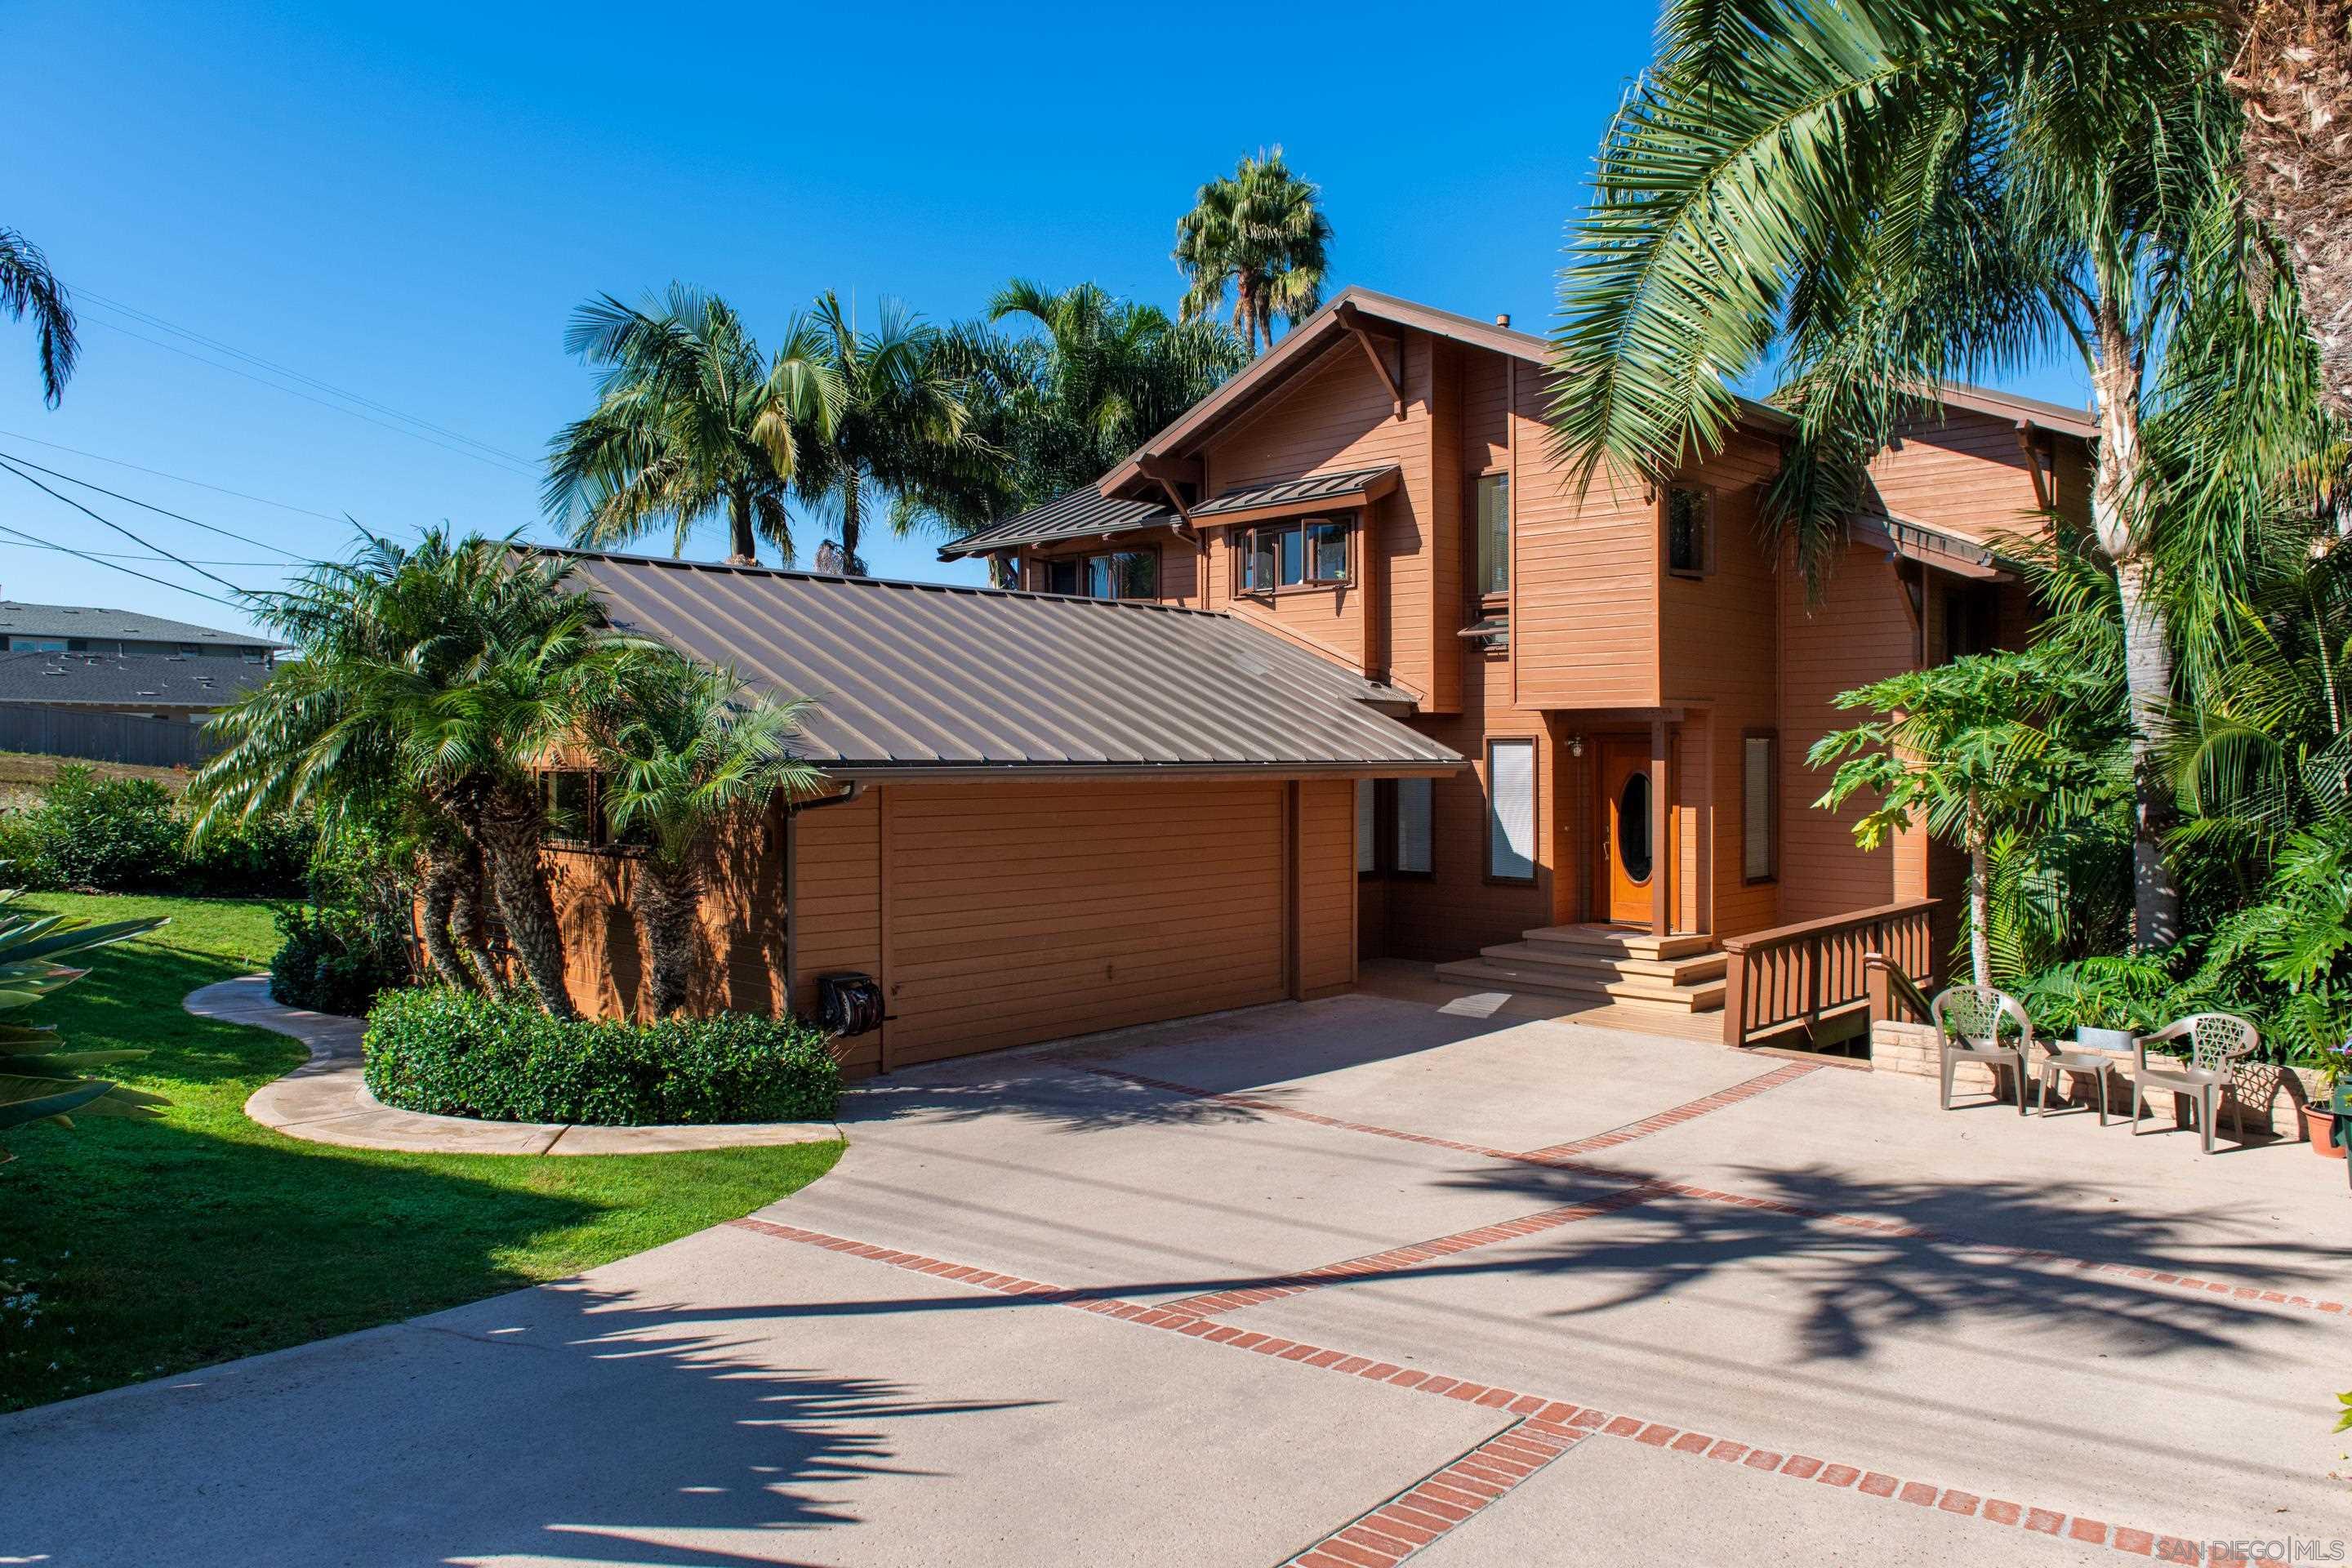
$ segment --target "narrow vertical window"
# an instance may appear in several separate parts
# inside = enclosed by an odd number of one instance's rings
[[[1373,873],[1377,868],[1378,856],[1377,831],[1377,802],[1378,787],[1375,780],[1364,778],[1355,782],[1355,863],[1359,875]]]
[[[1536,873],[1535,837],[1536,815],[1535,743],[1530,740],[1490,741],[1487,751],[1487,875],[1497,880],[1532,880]]]
[[[1308,542],[1308,571],[1310,579],[1318,583],[1341,583],[1349,579],[1348,541],[1349,525],[1343,521],[1317,519],[1305,524]]]
[[[1743,878],[1750,883],[1771,880],[1776,873],[1774,780],[1776,737],[1771,731],[1748,731],[1742,738],[1741,807]]]
[[[1680,575],[1700,576],[1707,571],[1708,537],[1711,498],[1702,489],[1676,487],[1667,490],[1665,520],[1668,571]]]
[[[1507,594],[1510,584],[1510,514],[1509,475],[1496,474],[1480,477],[1476,482],[1476,558],[1475,574],[1476,590],[1482,597]]]
[[[1395,806],[1394,869],[1404,874],[1428,874],[1432,868],[1432,780],[1425,778],[1399,780],[1396,784]]]
[[[1251,534],[1249,551],[1250,569],[1247,585],[1255,591],[1273,590],[1277,581],[1276,556],[1276,535],[1268,531],[1257,531]]]

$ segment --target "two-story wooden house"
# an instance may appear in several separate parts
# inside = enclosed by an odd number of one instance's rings
[[[2086,510],[2090,418],[2081,412],[1971,388],[1946,387],[1940,420],[1908,431],[1874,461],[1872,491],[1819,595],[1757,541],[1758,495],[1778,467],[1787,421],[1769,405],[1747,405],[1732,438],[1663,488],[1619,476],[1580,486],[1550,449],[1544,339],[1352,288],[1092,486],[951,542],[942,557],[989,559],[1005,586],[1224,611],[1412,699],[1392,712],[1475,765],[1455,775],[1357,784],[1360,952],[1439,962],[1444,975],[1489,987],[1591,993],[1696,1010],[1723,1005],[1726,941],[1822,922],[1853,937],[1756,967],[1745,1008],[1727,1033],[1741,1040],[1853,996],[1860,952],[1891,934],[1862,914],[1899,905],[1929,946],[1921,899],[1942,898],[1929,960],[1940,970],[1960,885],[1958,861],[1916,837],[1874,855],[1853,845],[1851,815],[1822,812],[1806,750],[1842,721],[1833,695],[1895,671],[2020,639],[2030,621],[2028,596],[1993,544]]]

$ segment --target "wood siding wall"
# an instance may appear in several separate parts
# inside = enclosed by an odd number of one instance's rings
[[[1657,512],[1639,479],[1602,473],[1586,489],[1549,454],[1540,377],[1522,366],[1517,403],[1511,412],[1514,536],[1512,619],[1518,705],[1532,708],[1648,707],[1661,701]]]
[[[880,1035],[862,1037],[845,1065],[855,1072],[920,1061],[1266,1002],[1345,988],[1356,974],[1353,781],[1318,778],[1301,782],[896,783],[872,788],[857,803],[803,815],[795,824],[796,995],[804,1012],[815,1008],[817,974],[845,969],[877,975],[885,986],[888,1020]]]
[[[728,1009],[766,1014],[777,1012],[786,995],[787,934],[785,927],[783,827],[781,814],[772,812],[724,834],[706,874],[708,887],[690,976],[689,1006],[697,1010]],[[544,857],[564,945],[567,985],[580,1009],[595,1016],[649,1016],[649,956],[639,939],[629,897],[636,862],[625,857],[552,848]]]
[[[1909,423],[1869,467],[1869,484],[1875,504],[1891,514],[1984,542],[2004,535],[2034,535],[2042,530],[2035,515],[2041,505],[2013,419],[1948,408],[1940,420]],[[2085,444],[2074,437],[2040,430],[2033,435],[2057,512],[2080,525],[2088,520],[2088,473]]]

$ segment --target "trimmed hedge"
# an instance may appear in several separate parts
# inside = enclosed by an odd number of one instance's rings
[[[284,1005],[332,1015],[354,1016],[365,1014],[376,997],[384,991],[409,984],[413,977],[406,942],[395,928],[362,911],[348,909],[281,906],[273,911],[281,943],[269,963],[270,996]]]
[[[363,1046],[366,1087],[383,1103],[417,1111],[501,1121],[622,1125],[746,1122],[832,1118],[840,1092],[840,1074],[821,1031],[807,1022],[730,1013],[702,1017],[676,1016],[646,1026],[618,1020],[558,1021],[528,1003],[500,1001],[442,986],[386,991],[369,1013]]]

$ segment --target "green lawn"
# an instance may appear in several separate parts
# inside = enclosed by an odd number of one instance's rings
[[[23,1016],[59,1025],[75,1047],[140,1047],[154,1054],[118,1070],[124,1081],[170,1097],[161,1121],[82,1118],[72,1130],[39,1125],[8,1136],[16,1160],[0,1167],[0,1410],[17,1408],[381,1323],[582,1270],[741,1215],[822,1176],[840,1153],[839,1143],[626,1157],[425,1156],[338,1149],[290,1140],[249,1122],[240,1109],[249,1093],[305,1058],[291,1038],[188,1016],[180,1002],[195,986],[258,971],[276,944],[268,908],[246,901],[58,894],[26,898],[25,906],[106,919],[166,913],[173,922],[144,939],[88,954],[92,974]]]

